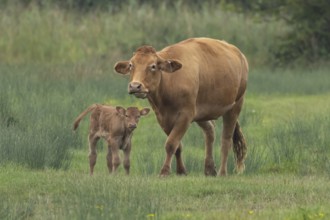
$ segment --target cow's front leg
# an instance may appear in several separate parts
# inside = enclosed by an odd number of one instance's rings
[[[191,116],[190,118],[188,113],[187,115],[183,113],[178,116],[174,126],[167,138],[165,145],[166,155],[166,157],[159,176],[164,177],[170,175],[172,157],[174,153],[176,153],[180,145],[180,142],[182,138],[187,130],[191,122]],[[179,160],[180,172],[186,172],[186,170],[183,164],[181,156],[181,148],[176,155],[177,159]]]
[[[176,151],[175,153],[177,165],[176,169],[178,170],[176,171],[178,175],[185,175],[187,174],[186,169],[184,165],[183,160],[181,156],[182,151],[183,147],[182,148],[182,143],[180,142],[179,146]]]

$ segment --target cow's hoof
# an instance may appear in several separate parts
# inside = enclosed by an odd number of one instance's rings
[[[244,172],[245,168],[245,164],[243,163],[237,163],[235,170],[236,173],[238,174],[242,174]]]
[[[216,176],[217,174],[215,167],[212,169],[213,168],[209,169],[205,169],[204,174],[207,176]]]
[[[226,171],[222,171],[220,170],[218,174],[218,176],[227,176],[227,172]]]
[[[216,168],[213,160],[207,161],[206,159],[205,164],[204,174],[207,176],[216,176],[217,174]]]

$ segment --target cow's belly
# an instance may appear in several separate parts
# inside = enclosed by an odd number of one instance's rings
[[[233,102],[231,103],[226,105],[212,104],[201,104],[197,105],[196,112],[194,119],[194,121],[199,121],[214,120],[222,116],[228,111],[232,109],[232,108],[235,104],[235,102]]]

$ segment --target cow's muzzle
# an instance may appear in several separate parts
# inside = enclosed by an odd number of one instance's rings
[[[141,83],[137,82],[131,82],[130,84],[129,82],[128,88],[128,92],[129,94],[133,94],[138,98],[146,98],[147,94],[147,91],[143,91],[143,87]]]

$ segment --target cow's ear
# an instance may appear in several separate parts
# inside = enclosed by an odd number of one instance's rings
[[[114,67],[114,68],[117,73],[124,74],[124,75],[129,73],[130,68],[129,66],[129,62],[127,61],[120,61],[116,63]]]
[[[126,112],[125,108],[124,108],[120,106],[116,106],[116,111],[120,114],[125,116]]]
[[[148,108],[143,108],[140,112],[141,115],[143,116],[147,115],[150,111],[150,109]]]
[[[180,69],[181,69],[182,65],[179,61],[175,60],[162,60],[164,61],[160,61],[159,64],[160,69],[166,72],[167,72],[171,73],[176,71]]]

